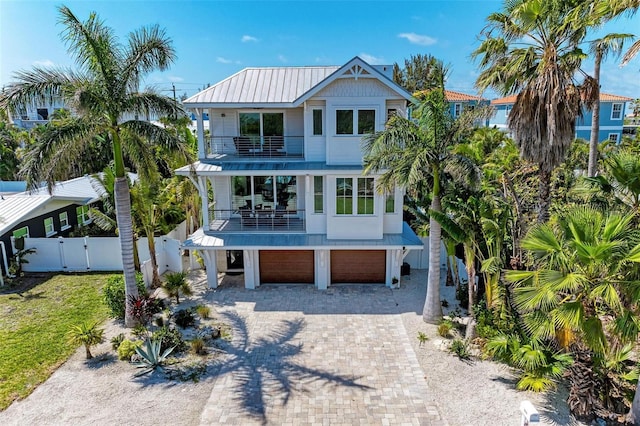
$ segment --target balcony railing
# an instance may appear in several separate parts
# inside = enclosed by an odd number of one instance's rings
[[[287,210],[276,208],[278,209],[265,209],[209,210],[209,232],[250,232],[254,231],[261,232],[305,232],[305,210]]]
[[[301,136],[215,136],[206,139],[205,144],[206,154],[206,158],[234,160],[259,159],[304,158],[304,138]]]

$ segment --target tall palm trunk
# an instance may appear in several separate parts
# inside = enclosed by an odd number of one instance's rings
[[[476,256],[472,244],[469,242],[464,244],[465,262],[468,278],[468,312],[469,318],[465,333],[465,339],[471,339],[475,337],[476,322],[475,321],[473,307],[476,302],[476,295],[477,291],[476,286],[476,276],[475,261]]]
[[[134,262],[134,251],[133,246],[134,244],[131,211],[130,198],[128,182],[126,177],[116,177],[114,187],[114,194],[116,205],[116,215],[118,226],[125,284],[125,293],[127,300],[131,297],[138,297],[138,292],[136,282]],[[125,314],[125,327],[134,327],[136,322],[132,315],[129,303],[126,303]]]
[[[591,126],[591,131],[589,149],[588,172],[588,177],[595,177],[597,172],[598,150],[600,124],[599,126],[600,112],[600,104],[599,100],[600,94],[600,70],[603,53],[601,49],[597,49],[595,56],[594,74],[595,86],[595,96],[597,100],[593,105],[592,109]]]
[[[441,226],[431,215],[430,219],[429,244],[429,265],[427,289],[426,297],[423,312],[423,320],[428,323],[438,323],[442,318],[442,310],[440,298],[440,267],[441,241]],[[438,183],[434,183],[434,188],[432,201],[430,207],[432,211],[441,211],[441,205],[440,201]]]
[[[628,418],[629,421],[636,426],[640,426],[640,382],[639,380],[636,390]]]
[[[546,223],[549,218],[549,212],[551,201],[551,176],[552,172],[546,169],[543,164],[539,164],[539,178],[538,210],[538,223]]]

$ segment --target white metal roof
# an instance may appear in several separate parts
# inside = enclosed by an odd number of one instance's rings
[[[403,98],[410,99],[410,94],[392,81],[387,74],[391,67],[371,66],[360,58],[356,57],[343,66],[270,67],[246,68],[218,83],[204,90],[185,100],[184,104],[188,107],[219,106],[264,105],[293,105],[305,100],[311,95],[324,87],[345,70],[349,74],[348,68],[356,64],[366,71],[361,76],[376,78],[394,90]]]

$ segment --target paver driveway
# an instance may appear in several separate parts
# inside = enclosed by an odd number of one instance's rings
[[[406,312],[407,307],[421,307],[422,300],[415,300],[416,294],[425,294],[413,285],[399,291],[393,291],[381,285],[351,285],[333,286],[323,293],[312,286],[292,285],[263,286],[255,291],[246,290],[229,278],[227,284],[215,291],[208,292],[204,298],[234,326],[234,338],[225,349],[228,353],[215,375],[213,390],[201,416],[201,424],[236,424],[311,425],[335,424],[446,425],[434,403],[404,327],[399,312]]]

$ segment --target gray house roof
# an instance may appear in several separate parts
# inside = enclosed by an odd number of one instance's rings
[[[204,90],[185,100],[184,104],[188,107],[209,107],[213,105],[220,107],[238,107],[244,105],[297,106],[341,76],[350,76],[357,79],[358,75],[352,74],[351,68],[357,66],[361,72],[360,78],[375,78],[396,92],[401,97],[410,100],[412,96],[389,78],[383,71],[392,68],[388,66],[371,66],[359,57],[355,57],[343,66],[274,67],[246,68],[218,83]]]

